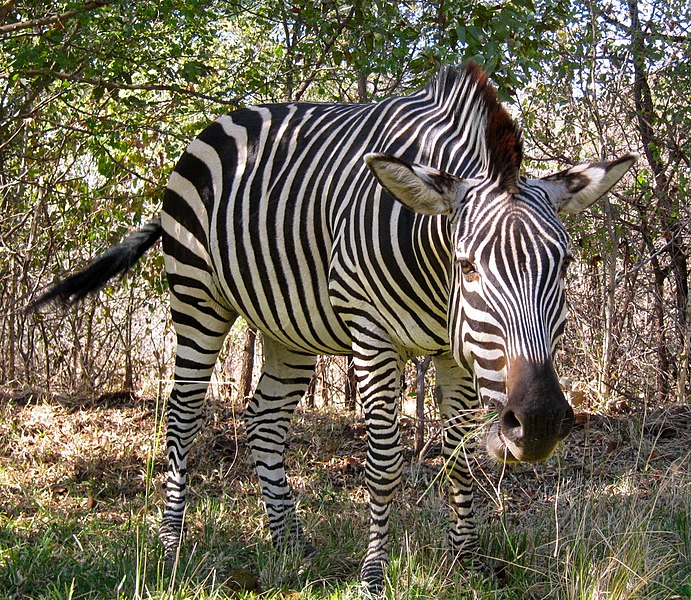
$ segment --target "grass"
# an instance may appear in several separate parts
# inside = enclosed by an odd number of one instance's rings
[[[156,536],[162,503],[163,455],[160,445],[160,408],[154,401],[97,403],[63,400],[25,400],[0,406],[0,594],[0,598],[64,599],[91,598],[143,599],[356,599],[359,566],[366,543],[367,500],[363,471],[365,445],[363,423],[337,411],[299,412],[291,438],[288,466],[303,522],[318,550],[309,561],[272,550],[265,527],[265,518],[242,430],[231,406],[213,406],[193,457],[187,539],[175,569],[165,565]],[[393,517],[395,541],[385,597],[395,599],[439,598],[568,599],[691,598],[691,411],[677,410],[650,418],[593,416],[588,426],[576,430],[553,459],[545,463],[501,468],[482,455],[475,465],[481,540],[495,576],[486,579],[449,562],[444,550],[446,511],[438,492],[440,456],[416,462],[408,448],[405,480]]]

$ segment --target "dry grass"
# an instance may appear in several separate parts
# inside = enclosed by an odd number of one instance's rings
[[[298,412],[291,439],[288,466],[306,528],[320,551],[310,563],[272,551],[264,527],[264,516],[238,415],[232,406],[221,403],[209,408],[207,423],[194,452],[188,539],[172,585],[164,568],[155,535],[162,500],[163,452],[160,443],[160,406],[154,401],[113,398],[100,401],[7,399],[0,412],[0,598],[258,598],[357,598],[355,583],[366,538],[366,494],[363,475],[365,436],[363,424],[352,416],[335,411]],[[556,458],[542,464],[502,469],[482,455],[475,465],[481,536],[497,577],[487,582],[447,563],[443,548],[445,509],[437,491],[441,458],[433,455],[418,463],[407,448],[407,474],[393,523],[397,534],[387,593],[390,598],[682,598],[691,596],[691,411],[686,407],[639,416],[591,416],[573,433]],[[412,430],[412,421],[404,418],[404,429]],[[411,430],[404,438],[412,444]]]

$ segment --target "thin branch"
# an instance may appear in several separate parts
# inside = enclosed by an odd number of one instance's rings
[[[39,19],[18,22],[0,26],[0,34],[4,34],[26,29],[31,29],[55,23],[61,23],[84,12],[86,12],[112,4],[112,0],[92,0],[85,3],[83,7],[79,9],[75,9]],[[0,16],[6,16],[2,13],[11,9],[12,2],[8,1],[0,9]]]
[[[618,287],[624,280],[628,279],[639,271],[645,266],[657,258],[657,257],[665,252],[673,245],[674,241],[670,239],[666,244],[649,255],[649,256],[642,260],[635,266],[628,271],[618,276],[615,280],[613,286]]]
[[[96,87],[102,87],[109,90],[152,91],[166,91],[206,100],[223,105],[228,105],[236,107],[238,104],[238,100],[229,100],[223,99],[180,87],[181,86],[162,84],[128,84],[96,79],[58,71],[39,69],[27,70],[22,73],[22,76],[33,77],[48,77],[64,81],[68,81],[76,83],[82,83]]]
[[[322,51],[322,56],[326,57],[338,40],[340,36],[355,15],[356,5],[354,3],[349,12],[339,24],[339,26],[327,43]],[[313,82],[317,72],[323,63],[320,63],[312,69],[312,71],[297,91],[294,98],[299,101]]]
[[[4,22],[11,11],[13,7],[17,0],[8,0],[1,5],[0,6],[0,23]]]
[[[691,40],[691,35],[676,34],[666,33],[659,31],[652,33],[643,30],[641,33],[645,39],[650,39],[659,38],[671,43],[675,43],[688,44]],[[606,14],[600,14],[599,17],[609,24],[614,26],[627,35],[631,36],[631,27]]]

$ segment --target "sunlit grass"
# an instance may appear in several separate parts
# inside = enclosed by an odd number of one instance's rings
[[[0,465],[0,598],[95,598],[142,599],[357,598],[359,566],[366,543],[367,506],[363,471],[363,432],[350,415],[326,412],[298,417],[288,460],[299,511],[317,552],[308,559],[272,549],[265,527],[265,517],[240,428],[220,414],[201,436],[193,461],[187,537],[176,565],[166,564],[156,537],[162,503],[162,455],[159,405],[71,408],[40,404],[2,408],[0,415],[0,444],[9,450]],[[477,512],[482,544],[493,576],[474,574],[449,560],[444,547],[447,514],[439,490],[443,485],[441,457],[409,461],[392,523],[395,540],[384,596],[391,599],[444,598],[674,599],[691,597],[691,482],[688,434],[667,439],[646,435],[630,421],[607,421],[607,428],[575,433],[556,458],[539,465],[500,466],[482,456],[473,470],[478,486]],[[620,443],[615,451],[607,452],[607,442],[613,435]]]

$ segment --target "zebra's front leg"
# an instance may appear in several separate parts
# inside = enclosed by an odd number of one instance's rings
[[[450,517],[449,540],[449,550],[454,560],[470,565],[474,568],[483,567],[478,555],[478,540],[473,507],[473,483],[470,467],[476,446],[474,435],[474,429],[477,425],[479,403],[472,376],[457,364],[453,357],[435,357],[436,381],[436,394],[443,425],[443,453],[448,484],[448,493]]]
[[[370,504],[370,521],[368,547],[361,571],[361,578],[369,593],[377,594],[383,590],[384,574],[389,563],[389,548],[390,544],[389,521],[392,500],[400,484],[403,458],[401,450],[398,420],[398,403],[400,392],[400,378],[403,362],[398,351],[386,342],[386,338],[369,324],[364,330],[369,334],[353,343],[354,366],[366,420],[368,443],[365,472]]]
[[[299,401],[308,388],[314,369],[316,357],[297,353],[264,336],[264,370],[254,395],[245,412],[246,431],[267,512],[272,540],[278,549],[286,546],[305,549],[306,545],[302,528],[299,522],[284,466],[285,445],[291,418]]]

